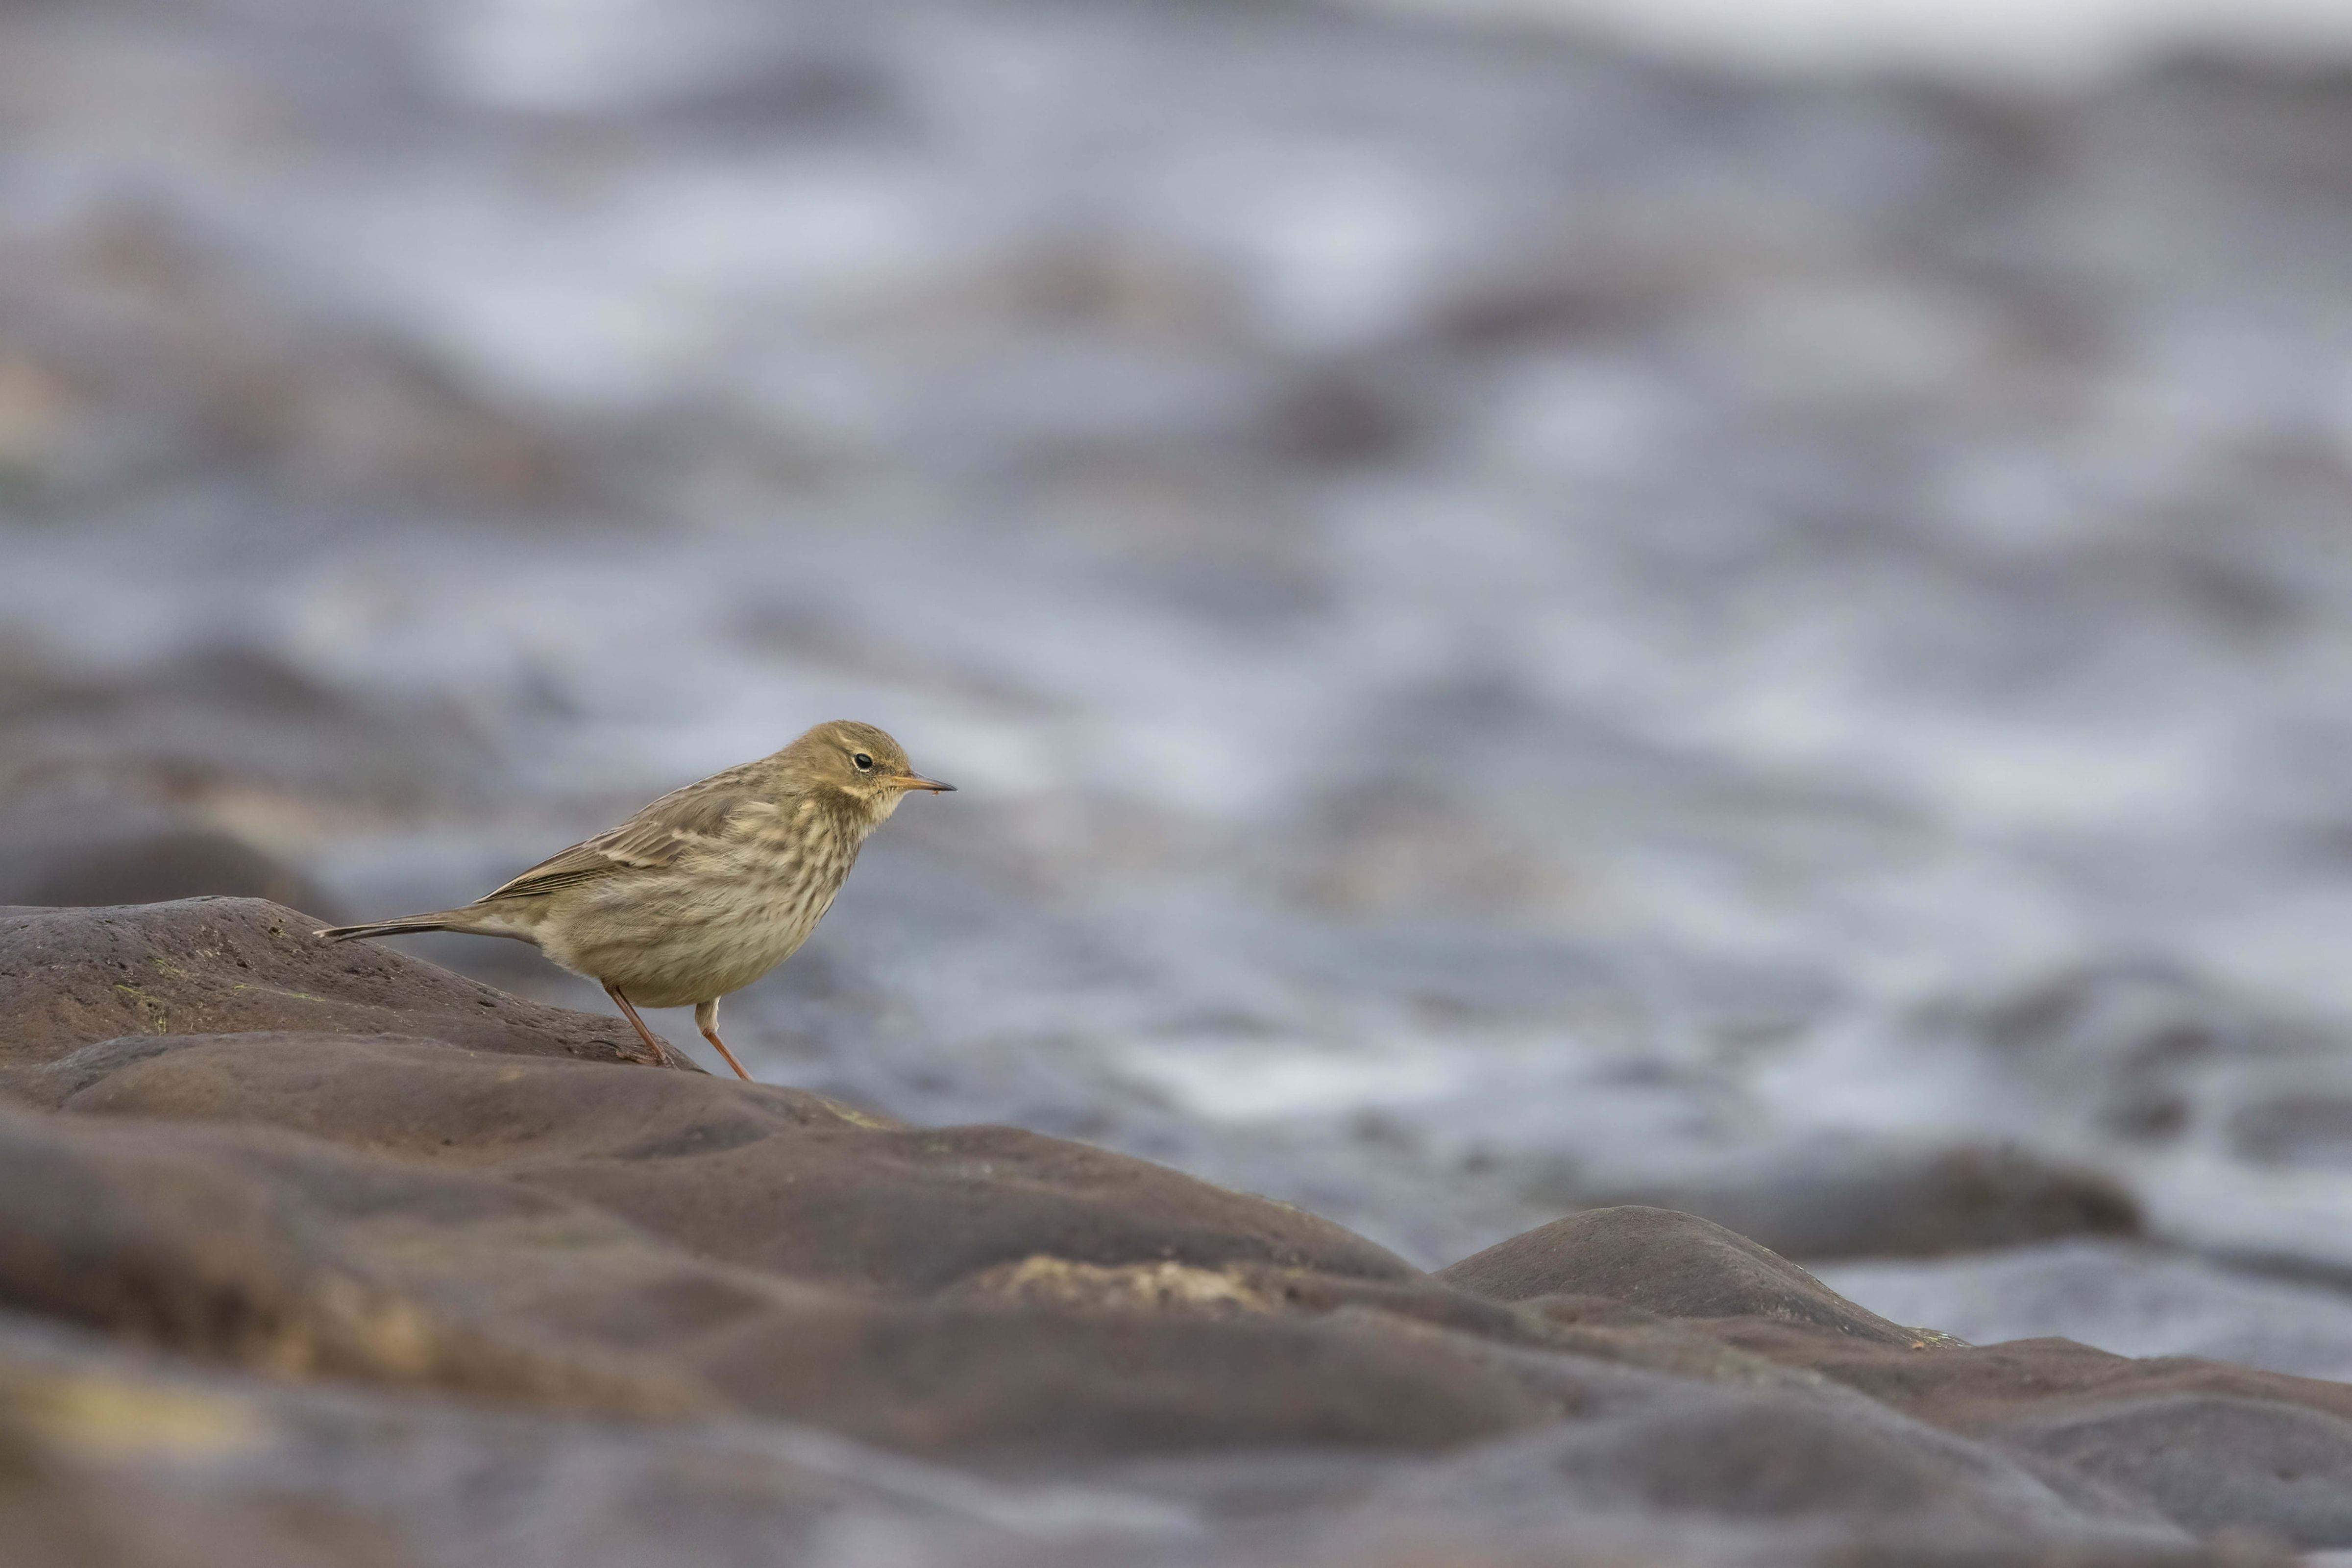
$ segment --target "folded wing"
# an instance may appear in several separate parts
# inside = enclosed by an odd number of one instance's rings
[[[505,899],[538,897],[615,874],[670,867],[697,848],[724,845],[729,823],[738,810],[755,803],[738,780],[723,774],[672,792],[647,805],[622,824],[566,849],[527,870],[477,902],[485,904]]]

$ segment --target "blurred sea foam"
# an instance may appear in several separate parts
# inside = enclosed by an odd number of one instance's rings
[[[1897,68],[1976,80],[2080,85],[2085,80],[2196,49],[2306,63],[2352,55],[2352,13],[2329,0],[1354,0],[1359,4],[1442,19],[1565,27],[1640,45],[1696,62],[1739,68],[1804,72]]]

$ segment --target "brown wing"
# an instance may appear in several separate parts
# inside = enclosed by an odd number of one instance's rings
[[[568,848],[520,873],[478,902],[540,896],[619,873],[668,867],[694,847],[723,843],[726,826],[736,810],[758,799],[736,769],[662,796],[616,827]]]

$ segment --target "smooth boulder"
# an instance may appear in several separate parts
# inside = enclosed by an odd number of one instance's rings
[[[1927,1147],[1892,1138],[1849,1137],[1822,1140],[1727,1163],[1721,1168],[1681,1179],[1577,1195],[1587,1207],[1647,1204],[1703,1216],[1789,1259],[1939,1258],[2077,1235],[2125,1238],[2143,1234],[2143,1216],[2125,1186],[2099,1171],[2015,1148]]]
[[[1203,1558],[1171,1533],[1154,1538],[1166,1561],[1228,1561],[1250,1539],[1288,1562],[1411,1537],[1502,1563],[1524,1544],[1616,1541],[1637,1560],[1682,1561],[1724,1529],[1792,1563],[1830,1540],[1917,1561],[1948,1547],[1985,1561],[2181,1562],[2190,1534],[2245,1528],[2310,1544],[2337,1542],[2329,1497],[2352,1388],[2201,1364],[2135,1362],[2056,1343],[1973,1349],[1873,1316],[1757,1243],[1692,1215],[1632,1206],[1569,1215],[1431,1276],[1334,1223],[1137,1159],[1008,1127],[916,1128],[806,1092],[633,1063],[625,1024],[522,1002],[383,948],[319,944],[295,912],[256,901],[207,899],[142,908],[0,913],[0,1320],[166,1354],[240,1387],[336,1385],[351,1398],[444,1397],[562,1428],[548,1474],[619,1450],[650,1459],[675,1433],[786,1432],[895,1451],[839,1461],[862,1476],[921,1455],[1029,1477],[1118,1474],[1105,1498],[1184,1496],[1212,1527]],[[772,1462],[738,1456],[761,1480],[763,1530],[813,1527]],[[907,1562],[965,1563],[962,1537],[900,1535]],[[35,1462],[62,1462],[39,1398],[30,1404]],[[1100,1537],[1090,1553],[1140,1563],[1130,1540]],[[1268,1511],[1317,1524],[1252,1538]],[[1015,1530],[1006,1561],[1049,1560]]]
[[[1704,1218],[1673,1210],[1622,1205],[1574,1214],[1517,1236],[1438,1271],[1438,1278],[1458,1288],[1507,1302],[1552,1296],[1601,1296],[1664,1318],[1703,1319],[1758,1317],[1888,1344],[1920,1343],[1922,1333],[1888,1322],[1840,1297],[1801,1269],[1750,1240]]]
[[[618,1014],[604,1018],[522,999],[373,942],[329,944],[312,935],[323,921],[261,899],[204,897],[154,904],[83,909],[0,908],[0,1063],[46,1062],[89,1044],[129,1035],[189,1035],[276,1030],[430,1037],[489,1051],[695,1069],[673,1052],[658,1060]]]
[[[605,1064],[514,1056],[426,1039],[283,1033],[111,1041],[0,1073],[0,1091],[23,1109],[0,1113],[0,1299],[50,1317],[216,1362],[275,1373],[432,1388],[539,1407],[668,1416],[735,1411],[803,1420],[890,1447],[1007,1459],[1248,1444],[1438,1448],[1540,1423],[1579,1398],[1579,1372],[1418,1314],[1242,1282],[1242,1268],[1412,1291],[1419,1271],[1329,1222],[1139,1161],[1006,1128],[911,1129],[787,1090]],[[1055,1269],[1175,1282],[1177,1301],[1034,1291],[1039,1259]],[[1201,1310],[1204,1290],[1240,1311]]]
[[[983,1270],[1040,1254],[1084,1263],[1272,1264],[1364,1280],[1415,1281],[1418,1270],[1338,1225],[1289,1207],[1223,1189],[1142,1160],[1008,1127],[911,1128],[803,1092],[688,1073],[582,1071],[587,1064],[464,1049],[434,1040],[283,1033],[109,1041],[53,1063],[0,1072],[0,1093],[87,1122],[108,1118],[281,1132],[364,1155],[584,1202],[703,1258],[845,1289],[898,1294],[933,1291]]]
[[[2112,1495],[2135,1497],[2195,1534],[2238,1528],[2304,1547],[2352,1547],[2352,1385],[2185,1356],[2129,1358],[2059,1338],[1915,1353],[1751,1319],[1715,1324],[1714,1332],[1746,1352],[1831,1379],[1928,1424],[1982,1442]]]

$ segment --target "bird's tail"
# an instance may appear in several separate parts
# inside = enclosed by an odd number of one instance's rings
[[[411,934],[465,928],[468,925],[462,911],[450,910],[414,915],[382,922],[320,929],[312,933],[316,936],[337,942],[401,934]]]

